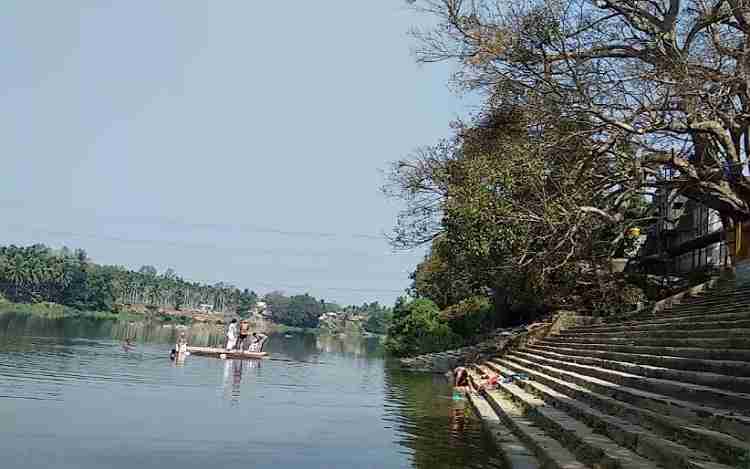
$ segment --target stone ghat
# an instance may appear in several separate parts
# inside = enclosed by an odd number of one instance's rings
[[[467,396],[497,439],[510,468],[535,467],[566,469],[603,468],[652,469],[723,469],[750,468],[750,287],[714,284],[713,289],[683,296],[663,307],[596,324],[563,324],[535,337],[511,337],[499,353],[468,365],[470,386]]]
[[[490,356],[495,355],[500,352],[503,348],[515,335],[527,332],[523,329],[517,332],[507,331],[498,332],[498,336],[475,345],[460,348],[441,352],[420,355],[418,356],[400,359],[400,362],[403,367],[414,371],[420,371],[438,373],[444,373],[454,369],[456,366],[463,366],[471,362],[478,356]]]
[[[539,340],[551,332],[556,331],[566,325],[580,325],[584,321],[591,321],[587,318],[582,318],[570,312],[559,312],[546,322],[539,322],[526,326],[496,331],[491,338],[477,344],[447,351],[427,354],[399,359],[402,367],[415,371],[420,371],[438,373],[444,373],[452,370],[458,366],[463,366],[504,353],[506,349]]]

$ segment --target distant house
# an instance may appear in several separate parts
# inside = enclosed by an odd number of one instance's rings
[[[212,312],[214,307],[214,305],[212,304],[200,304],[199,306],[199,310],[202,312]]]
[[[264,318],[271,318],[273,315],[272,311],[267,308],[267,303],[258,301],[249,311],[250,315],[255,317]]]

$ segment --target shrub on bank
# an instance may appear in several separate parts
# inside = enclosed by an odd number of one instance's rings
[[[388,337],[386,341],[386,349],[395,356],[405,356],[442,351],[461,344],[461,339],[450,327],[447,320],[441,316],[439,308],[433,301],[426,299],[418,299],[407,302],[404,298],[400,298],[395,305],[393,312],[393,320],[388,330]]]
[[[495,326],[495,312],[491,303],[488,298],[480,296],[474,296],[461,301],[454,305],[447,308],[441,313],[441,317],[447,321],[451,330],[463,339],[469,339],[475,336],[482,331],[492,330]]]

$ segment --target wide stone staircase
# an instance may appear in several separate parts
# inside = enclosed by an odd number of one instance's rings
[[[617,321],[567,329],[470,368],[470,399],[481,416],[495,428],[512,467],[587,468],[665,468],[669,469],[734,468],[750,469],[750,288],[724,287],[687,299],[658,314],[639,314]],[[500,374],[497,387],[487,385],[487,378]]]

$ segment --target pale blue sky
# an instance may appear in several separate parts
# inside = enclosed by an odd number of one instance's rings
[[[161,271],[170,266],[188,279],[206,282],[224,281],[261,292],[279,288],[290,294],[304,292],[346,304],[375,300],[391,303],[408,284],[408,275],[423,253],[393,253],[381,235],[392,227],[398,205],[380,195],[381,171],[391,161],[449,134],[449,121],[470,111],[470,101],[451,94],[446,84],[452,69],[447,65],[417,66],[410,53],[409,28],[426,20],[406,7],[404,0],[339,0],[282,2],[218,1],[63,1],[14,0],[3,3],[0,20],[0,148],[3,182],[0,186],[0,243],[41,243],[85,248],[97,262],[137,267],[151,263]]]

